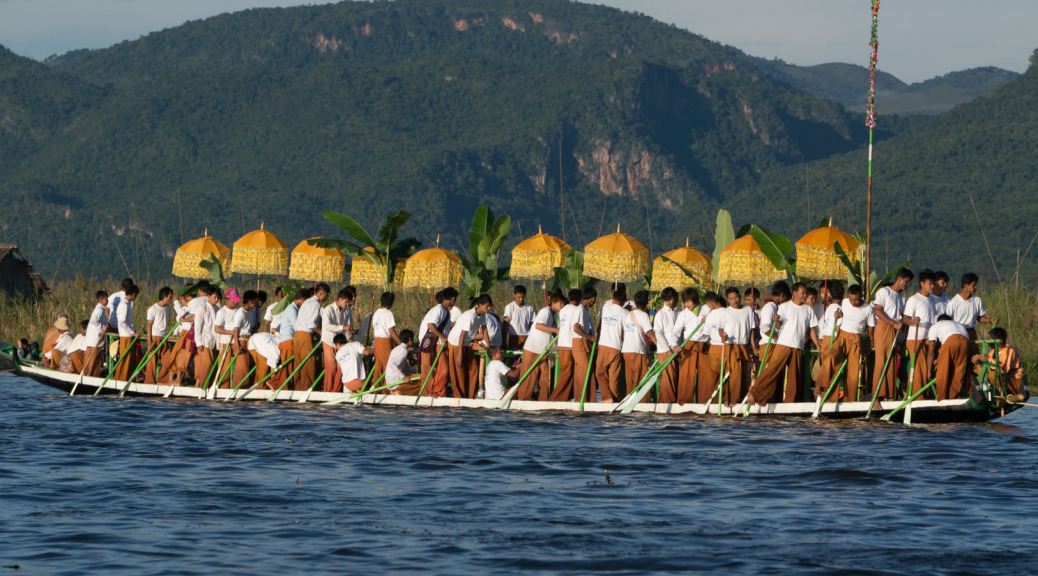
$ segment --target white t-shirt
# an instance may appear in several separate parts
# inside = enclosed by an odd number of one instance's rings
[[[505,306],[504,313],[504,318],[507,318],[509,323],[509,334],[515,336],[523,336],[528,335],[536,312],[533,306],[526,302],[521,306],[517,305],[514,301]]]
[[[945,292],[938,296],[931,294],[930,299],[935,311],[935,318],[946,314],[947,306],[950,300],[949,294]]]
[[[151,336],[160,337],[165,337],[168,329],[168,321],[170,314],[170,310],[168,306],[162,306],[155,304],[148,309],[147,316],[147,321],[151,322]]]
[[[974,295],[968,300],[963,299],[960,294],[956,294],[949,302],[946,308],[946,314],[967,329],[975,328],[978,319],[987,315],[982,301],[979,296]]]
[[[543,324],[548,327],[555,327],[555,322],[554,315],[550,307],[543,307],[537,314],[532,323],[530,332],[522,350],[538,355],[542,353],[551,341],[555,334],[536,329],[536,324]]]
[[[573,327],[581,322],[581,314],[579,305],[566,304],[558,313],[559,331],[559,336],[558,343],[561,348],[572,348],[574,336],[575,338]]]
[[[598,342],[598,346],[609,348],[615,350],[621,350],[623,345],[623,323],[624,317],[629,313],[626,309],[610,300],[603,303],[600,312],[601,327]]]
[[[710,336],[705,324],[706,318],[710,311],[708,307],[703,304],[694,309],[683,308],[678,314],[670,339],[680,345],[684,344],[685,340],[691,335],[691,341],[697,343],[703,343],[709,341]]]
[[[874,327],[876,324],[876,318],[874,313],[874,309],[870,304],[864,303],[858,307],[853,306],[850,302],[850,300],[845,298],[842,302],[841,309],[843,316],[840,322],[840,331],[852,334],[864,334],[867,327]]]
[[[791,301],[784,303],[778,307],[778,314],[781,320],[781,324],[777,330],[776,344],[791,348],[802,349],[809,330],[817,326],[818,322],[811,307],[804,305],[796,305]]]
[[[594,335],[594,326],[592,321],[592,317],[589,310],[582,304],[577,306],[579,313],[579,325],[584,333],[590,335]],[[583,336],[579,335],[574,329],[573,338],[576,339],[583,339]]]
[[[502,398],[506,392],[508,381],[507,375],[510,369],[505,363],[499,360],[493,360],[487,364],[484,383],[485,389],[485,398],[491,400],[497,400]]]
[[[194,319],[193,325],[195,342],[198,347],[215,348],[217,344],[217,340],[214,328],[216,312],[206,297],[201,296],[192,302],[201,302],[193,313]]]
[[[392,390],[396,389],[398,384],[409,378],[413,371],[408,363],[408,349],[406,344],[401,343],[392,349],[391,353],[387,361],[385,372],[385,384],[393,384],[388,388]]]
[[[837,328],[841,325],[842,319],[837,319],[835,315],[836,311],[841,310],[841,305],[833,301],[825,311],[822,319],[821,326],[822,337],[835,337],[834,328]]]
[[[760,313],[760,320],[759,325],[761,338],[758,344],[762,346],[769,342],[769,335],[771,333],[773,322],[773,317],[778,311],[778,306],[774,301],[769,301],[762,306]],[[776,326],[776,332],[779,330]]]
[[[234,313],[231,322],[230,330],[238,329],[239,333],[239,337],[249,337],[252,332],[252,311],[239,307]]]
[[[621,352],[625,353],[648,354],[648,344],[644,336],[653,330],[651,322],[647,313],[641,310],[635,310],[626,314],[623,318],[623,340]]]
[[[944,344],[952,335],[960,335],[968,339],[969,335],[965,327],[953,320],[944,320],[935,323],[929,330],[928,341],[935,341]]]
[[[228,307],[225,306],[216,311],[214,321],[215,325],[223,329],[233,331],[233,327],[234,315],[238,309],[232,310]],[[225,334],[218,334],[217,339],[218,344],[222,346],[230,343],[231,339],[231,335]]]
[[[720,346],[724,343],[721,338],[719,330],[723,328],[726,321],[727,309],[723,308],[712,309],[708,312],[704,326],[709,337],[711,346]]]
[[[655,334],[658,353],[667,353],[671,352],[673,347],[679,345],[673,335],[678,315],[676,311],[668,306],[664,305],[656,314],[653,323],[653,329]]]
[[[908,326],[906,339],[910,341],[920,341],[928,339],[928,330],[936,320],[935,312],[933,306],[929,297],[917,293],[908,299],[902,316],[918,318],[920,321],[918,325]]]
[[[117,318],[118,333],[121,338],[133,337],[136,331],[135,325],[133,319],[133,302],[123,298],[119,303],[116,314]]]
[[[455,306],[451,308],[450,313],[451,325],[457,322],[463,312],[459,306]]]
[[[270,330],[275,331],[279,328],[281,319],[283,312],[278,314],[273,314],[272,310],[278,305],[279,301],[275,301],[266,308],[265,314],[263,320],[270,323]]]
[[[125,297],[125,291],[120,290],[110,295],[108,299],[108,303],[107,307],[108,311],[108,321],[111,331],[116,331],[118,327],[117,311],[120,303]]]
[[[389,330],[396,327],[395,318],[391,310],[383,308],[380,308],[373,313],[371,323],[374,337],[387,339],[391,338]]]
[[[70,353],[75,352],[86,352],[86,339],[85,335],[81,334],[77,334],[73,340],[70,346]]]
[[[877,293],[874,302],[874,306],[881,307],[886,314],[891,320],[896,322],[901,320],[905,304],[905,300],[903,294],[896,292],[888,286],[880,289]]]
[[[750,340],[753,330],[756,326],[756,317],[753,309],[745,306],[738,309],[728,308],[724,321],[723,328],[728,338],[728,343],[738,345],[746,345],[750,344]]]
[[[65,355],[66,355],[75,350],[73,347],[74,339],[70,332],[65,331],[60,334],[52,350],[55,350]],[[45,356],[49,359],[52,358],[49,351]]]
[[[365,348],[360,342],[349,342],[337,351],[335,355],[335,359],[339,366],[342,374],[342,382],[344,383],[356,380],[362,380],[366,378],[366,370],[363,361],[364,356],[363,352]]]
[[[265,332],[259,332],[249,338],[247,348],[248,350],[258,352],[265,360],[268,367],[272,370],[276,370],[279,364],[280,356],[278,345],[278,338],[276,334]]]
[[[485,323],[484,316],[477,316],[474,309],[470,309],[460,315],[448,335],[448,343],[452,345],[466,347],[470,346],[475,336],[477,336],[481,328]],[[462,331],[467,332],[463,342],[460,341],[460,335]]]
[[[97,304],[91,314],[88,323],[86,338],[86,345],[89,347],[100,347],[101,334],[107,323],[107,307]]]
[[[431,324],[438,329],[442,321],[448,319],[440,333],[449,333],[452,327],[449,319],[450,314],[443,305],[437,304],[426,313],[421,322],[418,335],[418,343],[423,340],[428,330],[428,325]]]
[[[501,321],[493,312],[489,312],[484,315],[485,324],[487,328],[487,336],[489,340],[489,346],[494,347],[498,347],[502,346],[502,338]]]

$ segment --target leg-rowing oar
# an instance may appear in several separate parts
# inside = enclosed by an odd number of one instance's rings
[[[889,366],[893,351],[896,344],[896,338],[894,338],[881,372],[879,380],[874,380],[875,384],[869,408],[866,415],[866,419],[870,418],[874,407],[876,403],[876,399],[878,395],[879,387],[879,381],[884,379],[887,369]]]
[[[417,406],[420,399],[430,378],[434,376],[438,362],[445,349],[449,346],[446,343],[440,347],[432,363],[428,372],[423,380],[423,382],[413,406]]]
[[[660,375],[673,360],[677,358],[678,354],[672,352],[670,357],[661,364],[659,362],[657,353],[657,359],[649,370],[634,389],[615,406],[611,412],[614,412],[619,409],[623,413],[628,413],[633,410],[634,405],[638,404],[651,389]],[[695,328],[689,335],[682,344],[681,349],[692,339],[704,323],[705,320],[699,322]]]
[[[927,385],[920,389],[920,391],[911,395],[902,402],[899,406],[889,413],[879,418],[884,421],[889,421],[891,417],[907,406],[927,389],[935,385],[936,378],[933,378]]]
[[[382,382],[386,374],[384,371],[372,385],[373,389],[366,389],[366,386],[362,386],[362,390],[355,394],[356,398],[354,404],[356,405],[361,403],[364,396],[373,392],[385,389],[394,384],[389,384],[379,387],[379,383]]]
[[[334,400],[322,403],[322,405],[328,405],[337,404],[346,401],[352,393],[347,391],[343,396]],[[373,370],[368,370],[367,375],[364,380],[361,387],[361,393],[365,390],[374,372]]]
[[[305,395],[296,402],[300,403],[305,403],[308,399],[314,389],[322,379],[325,372],[326,368],[321,370],[321,372],[315,379],[315,381],[307,391]],[[273,401],[273,398],[277,395],[273,395],[268,401]]]
[[[754,385],[765,367],[777,324],[773,322],[769,331],[768,340],[765,346],[764,353],[760,358],[760,362],[757,370],[751,381],[750,388]],[[742,401],[736,407],[733,412],[737,413],[741,411],[744,418],[749,415],[749,407],[748,402],[750,391],[748,390]]]
[[[100,391],[104,388],[109,380],[113,377],[115,372],[126,358],[127,358],[132,350],[132,346],[137,340],[137,338],[133,338],[130,343],[130,345],[124,354],[121,355],[114,366],[110,367],[109,371],[101,385],[97,389],[93,395],[95,396],[99,395]]]
[[[816,403],[815,411],[812,415],[812,419],[817,419],[820,413],[822,405],[828,398],[834,389],[840,377],[848,364],[848,359],[845,359],[833,379],[825,394],[819,397]]]
[[[227,374],[228,369],[233,375],[233,369],[239,354],[233,354],[229,366],[224,366],[227,357],[231,355],[230,350],[230,345],[228,345],[218,362],[219,366],[216,372],[216,378],[210,385],[207,377],[207,384],[206,391],[207,399],[213,399],[215,396],[215,391],[219,386],[221,382]],[[233,376],[231,376],[232,383],[233,385]]]
[[[526,372],[521,377],[514,386],[511,387],[502,398],[498,405],[499,410],[503,408],[509,404],[516,394],[520,386],[534,369],[535,369],[550,350],[552,346],[556,343],[558,336],[556,335],[549,343]]]
[[[579,407],[579,411],[583,413],[584,404],[588,386],[589,384],[590,376],[594,368],[594,364],[593,360],[597,346],[597,340],[592,345],[591,351],[589,355],[589,360],[588,367],[586,372],[584,384],[580,399]]]
[[[722,417],[723,393],[723,386],[730,373],[726,374],[724,369],[724,365],[726,356],[726,343],[722,342],[722,350],[720,366],[720,370],[721,378],[720,378],[717,390],[718,398],[718,416]]]
[[[294,377],[301,369],[313,356],[317,350],[322,348],[319,346],[315,346],[303,360],[290,374],[280,386],[275,390],[274,395],[276,396]],[[258,384],[246,391],[246,393],[242,395],[242,399],[258,386]],[[315,377],[315,384],[317,380]]]
[[[294,355],[292,355],[282,363],[280,363],[277,369],[270,372],[253,385],[243,396],[243,397],[256,388],[264,383],[279,372],[282,367],[294,359]],[[247,377],[239,382],[231,391],[231,393],[224,401],[236,400],[236,395],[237,391],[247,379]]]
[[[159,344],[147,353],[127,380],[125,385],[117,396],[122,397],[129,387],[134,378],[145,368],[147,363],[152,359],[165,344],[169,338],[173,335],[180,324],[179,320],[161,341]]]
[[[730,375],[730,372],[721,377],[717,386],[705,405],[701,414],[704,415],[708,413],[711,405],[715,397],[717,397],[721,394],[724,383]],[[722,408],[722,398],[718,398],[718,414],[720,417]]]
[[[344,397],[323,403],[324,406],[338,404],[346,402],[352,399],[362,398],[364,396],[376,392],[384,390],[399,384],[400,383],[393,383],[375,387],[368,390],[349,394]],[[381,381],[384,377],[384,372],[376,382]]]

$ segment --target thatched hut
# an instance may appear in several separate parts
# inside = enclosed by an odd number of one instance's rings
[[[5,293],[8,298],[25,298],[36,299],[51,291],[43,279],[33,268],[31,264],[22,255],[19,248],[13,244],[0,244],[0,292]]]

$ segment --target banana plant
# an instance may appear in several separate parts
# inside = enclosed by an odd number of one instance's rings
[[[399,231],[412,215],[402,210],[388,216],[385,222],[379,229],[377,239],[373,239],[363,227],[350,217],[340,213],[329,211],[323,213],[324,218],[346,232],[352,240],[347,240],[320,238],[307,240],[309,244],[326,249],[336,249],[355,258],[360,257],[368,259],[379,271],[383,284],[383,291],[388,292],[392,291],[392,283],[397,261],[409,257],[422,243],[411,237],[401,239],[397,236]]]
[[[848,285],[863,285],[862,265],[860,260],[856,261],[851,261],[846,252],[839,242],[834,243],[835,251],[843,264],[848,271]],[[869,292],[867,300],[871,302],[882,285],[894,278],[899,270],[910,266],[910,260],[891,269],[881,276],[876,271],[871,271],[869,277]]]
[[[740,236],[745,232],[750,234],[757,243],[765,255],[777,270],[788,272],[793,281],[797,282],[795,248],[792,242],[784,235],[771,232],[762,226],[754,225],[749,225],[740,230]]]
[[[564,293],[574,289],[582,289],[593,284],[597,281],[593,278],[583,275],[584,252],[574,247],[566,254],[563,267],[558,267],[554,268],[554,277],[550,287],[552,291],[561,291]]]
[[[730,213],[723,209],[719,209],[717,217],[715,231],[715,247],[712,256],[712,278],[715,285],[718,283],[718,275],[720,267],[720,259],[722,250],[736,239],[731,218]]]
[[[463,277],[465,284],[466,296],[471,300],[483,294],[490,293],[498,282],[506,282],[509,278],[508,268],[498,266],[499,253],[510,232],[510,218],[507,214],[496,218],[488,206],[482,205],[476,209],[470,231],[470,241],[468,254],[463,253],[459,254],[464,271]]]
[[[278,302],[270,312],[275,315],[280,314],[294,301],[296,292],[303,287],[303,282],[299,280],[290,280],[281,286],[284,294],[284,296]]]
[[[178,291],[178,295],[183,295],[189,292],[194,293],[202,282],[206,282],[222,290],[227,290],[227,284],[224,277],[222,266],[216,254],[211,252],[209,257],[199,262],[199,266],[207,270],[208,274],[207,278],[198,283],[188,285]]]

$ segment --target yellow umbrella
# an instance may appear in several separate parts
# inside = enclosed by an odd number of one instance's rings
[[[360,255],[356,255],[352,260],[350,275],[350,283],[356,286],[383,286],[383,278],[382,273],[366,256]],[[363,248],[365,252],[374,253],[374,248],[370,247]]]
[[[708,282],[712,274],[712,263],[710,258],[703,253],[689,246],[686,239],[686,247],[675,249],[654,260],[652,272],[651,290],[658,291],[670,286],[675,288]],[[691,273],[696,279],[689,278],[685,271]]]
[[[289,253],[287,245],[275,235],[263,229],[261,222],[261,228],[245,235],[233,244],[232,271],[238,273],[268,275],[284,275],[288,273]]]
[[[585,247],[583,275],[590,277],[611,282],[631,282],[642,278],[647,270],[649,265],[650,255],[648,249],[638,240],[628,235],[620,233],[620,228],[618,223],[617,232],[597,239]]]
[[[441,288],[449,286],[456,287],[460,285],[463,269],[460,259],[450,251],[438,247],[439,238],[437,238],[437,246],[419,251],[412,255],[405,263],[406,269],[402,284],[403,288],[419,288],[430,289]]]
[[[230,276],[231,250],[225,245],[209,237],[207,229],[204,236],[186,243],[176,251],[172,272],[175,276],[182,278],[205,278],[209,277],[209,271],[199,265],[200,262],[209,258],[211,254],[215,254],[220,262],[226,276]]]
[[[512,259],[510,269],[510,277],[542,280],[553,276],[555,267],[563,267],[565,258],[570,249],[569,245],[560,239],[550,235],[542,233],[539,226],[538,234],[518,244],[512,251]]]
[[[816,229],[808,233],[795,243],[797,258],[796,271],[800,278],[816,280],[838,279],[846,277],[847,272],[835,250],[835,243],[839,242],[851,263],[860,261],[859,243],[851,236],[832,226],[831,219],[829,225]]]
[[[343,278],[345,265],[345,255],[336,249],[321,248],[309,244],[308,240],[304,240],[297,245],[291,253],[291,258],[289,272],[289,279],[303,280],[317,282],[341,282]]]
[[[721,284],[745,284],[758,283],[767,284],[787,279],[787,273],[776,269],[751,235],[747,234],[733,241],[722,250],[719,261],[717,281]]]

